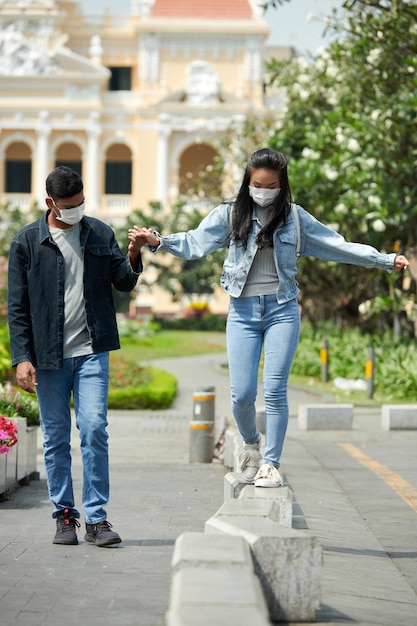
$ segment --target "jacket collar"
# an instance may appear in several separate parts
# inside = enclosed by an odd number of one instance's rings
[[[51,209],[48,209],[43,216],[39,219],[39,229],[40,243],[42,244],[48,241],[53,244],[52,238],[47,221],[47,217]],[[91,227],[86,217],[81,218],[81,231],[85,233],[84,237],[86,238]]]

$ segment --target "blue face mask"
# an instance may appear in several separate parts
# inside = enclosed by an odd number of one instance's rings
[[[276,197],[277,197],[281,190],[280,188],[271,189],[265,188],[260,188],[249,186],[249,194],[253,199],[256,204],[261,207],[267,207],[273,204]]]

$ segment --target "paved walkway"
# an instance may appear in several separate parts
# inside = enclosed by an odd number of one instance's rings
[[[167,412],[110,412],[110,432],[112,496],[108,509],[110,519],[124,542],[115,548],[98,548],[81,540],[79,546],[56,546],[52,544],[54,529],[42,462],[40,432],[38,466],[42,478],[16,490],[9,501],[0,504],[0,626],[30,625],[131,626],[162,626],[169,596],[171,555],[176,538],[184,531],[203,531],[204,523],[222,505],[224,468],[218,461],[200,465],[189,465],[189,424],[193,409],[192,393],[203,386],[215,385],[217,432],[221,431],[224,420],[230,416],[228,380],[225,354],[159,361],[155,364],[175,373],[181,387],[175,406]],[[358,626],[411,626],[417,623],[417,431],[381,431],[379,409],[355,408],[354,427],[351,431],[299,431],[296,420],[299,403],[323,402],[327,399],[304,390],[290,389],[290,421],[282,465],[283,473],[296,495],[294,526],[310,529],[321,541],[324,549],[324,568],[322,582],[322,604],[317,616],[318,625],[354,624]],[[74,473],[77,502],[80,503],[81,471],[79,452],[74,438]]]

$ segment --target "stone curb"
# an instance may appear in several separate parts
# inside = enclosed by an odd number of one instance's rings
[[[188,532],[181,535],[176,542],[172,562],[173,573],[171,587],[170,601],[166,617],[166,626],[212,626],[213,622],[218,626],[228,626],[235,624],[251,626],[255,625],[266,626],[270,624],[267,607],[260,582],[254,571],[254,566],[249,546],[243,537],[228,535],[214,535]]]
[[[319,541],[308,532],[292,528],[293,494],[288,485],[278,489],[261,489],[244,482],[238,469],[242,442],[236,427],[228,427],[224,436],[224,466],[234,470],[226,475],[224,481],[224,503],[205,524],[205,534],[186,533],[177,539],[172,562],[173,572],[169,607],[166,616],[168,626],[205,626],[216,622],[217,626],[235,624],[243,626],[255,623],[260,626],[276,621],[307,622],[315,620],[315,613],[320,604],[322,563],[322,549]],[[252,565],[248,565],[245,549],[232,542],[238,539],[244,542],[251,555]],[[237,570],[241,573],[236,577]]]
[[[381,425],[383,430],[417,430],[417,405],[382,405],[381,410]]]

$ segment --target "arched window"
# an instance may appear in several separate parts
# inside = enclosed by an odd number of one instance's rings
[[[76,144],[70,143],[64,143],[59,146],[56,152],[56,157],[55,166],[65,166],[69,167],[76,172],[82,177],[82,156],[80,148]]]
[[[5,191],[9,193],[31,193],[32,164],[31,157],[31,151],[28,145],[22,142],[17,142],[8,146],[6,151],[5,170]]]
[[[216,150],[211,146],[204,143],[192,145],[185,149],[180,158],[179,177],[179,191],[181,195],[214,196],[221,195],[221,180],[220,173],[216,171],[215,164]]]
[[[132,192],[132,158],[130,149],[126,146],[121,144],[114,144],[108,148],[106,155],[105,172],[105,194],[110,195],[126,194],[130,195]]]

